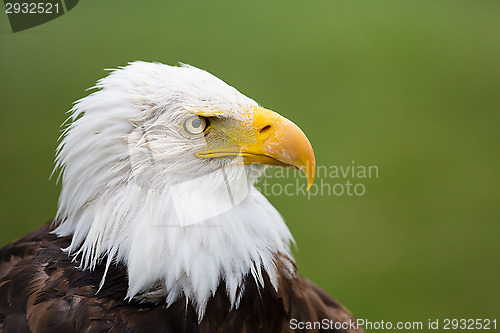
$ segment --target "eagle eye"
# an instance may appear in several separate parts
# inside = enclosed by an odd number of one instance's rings
[[[207,118],[196,115],[191,115],[182,122],[182,128],[184,132],[188,135],[192,137],[196,137],[200,136],[204,134],[208,128],[209,124],[209,122]]]

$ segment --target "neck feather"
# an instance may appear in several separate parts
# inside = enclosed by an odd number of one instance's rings
[[[81,256],[81,269],[93,269],[101,260],[106,260],[106,267],[115,262],[122,262],[127,268],[129,283],[128,297],[155,301],[166,300],[168,306],[183,296],[194,304],[201,320],[208,300],[223,282],[231,305],[237,309],[243,291],[246,277],[255,279],[258,285],[263,286],[263,270],[267,274],[273,287],[278,290],[278,274],[296,275],[290,248],[293,238],[279,213],[253,185],[239,186],[233,182],[228,186],[213,186],[218,183],[216,174],[206,179],[186,183],[182,186],[171,186],[154,190],[137,184],[133,179],[97,193],[84,205],[72,207],[66,203],[62,193],[58,219],[62,221],[54,232],[61,236],[73,235],[71,246],[65,249],[70,255]],[[279,272],[275,261],[277,256],[285,259],[286,272]],[[224,172],[224,180],[229,179]],[[234,175],[233,179],[243,179]],[[105,272],[101,286],[105,279]]]

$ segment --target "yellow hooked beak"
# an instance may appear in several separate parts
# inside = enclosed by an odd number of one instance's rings
[[[244,164],[251,164],[255,163],[280,166],[299,169],[305,173],[308,182],[307,189],[309,189],[314,181],[315,171],[315,159],[312,147],[305,134],[301,131],[299,127],[289,120],[274,112],[260,107],[254,106],[248,110],[254,114],[251,126],[242,126],[226,132],[235,145],[228,147],[218,148],[197,152],[196,156],[202,158],[214,158],[226,156],[242,156]]]

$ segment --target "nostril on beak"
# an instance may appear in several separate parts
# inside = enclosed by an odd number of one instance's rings
[[[271,129],[271,125],[267,125],[263,127],[260,131],[260,135],[267,135],[268,133]]]
[[[260,129],[259,134],[259,139],[260,139],[262,143],[268,139],[271,134],[272,125],[267,125]]]

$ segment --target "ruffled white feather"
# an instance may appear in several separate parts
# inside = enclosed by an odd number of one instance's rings
[[[209,73],[190,66],[175,67],[155,63],[135,62],[113,72],[97,84],[97,91],[77,102],[70,112],[69,122],[57,151],[56,168],[61,170],[62,186],[57,217],[61,223],[54,232],[62,236],[73,235],[72,243],[65,251],[81,260],[81,269],[92,269],[105,258],[107,267],[115,261],[123,263],[127,268],[129,279],[128,298],[137,297],[156,301],[163,299],[170,305],[183,295],[194,304],[201,320],[208,300],[223,282],[232,306],[238,307],[245,278],[250,276],[262,285],[262,270],[267,273],[274,287],[278,289],[275,256],[279,253],[291,259],[290,244],[294,240],[278,212],[253,185],[263,170],[262,166],[230,166],[224,158],[212,161],[196,158],[194,152],[203,148],[206,142],[187,138],[179,134],[179,121],[189,113],[201,110],[217,116],[235,119],[243,126],[251,124],[250,113],[245,111],[256,103]],[[291,265],[288,273],[295,274]]]

